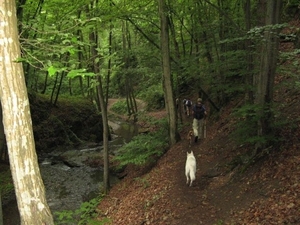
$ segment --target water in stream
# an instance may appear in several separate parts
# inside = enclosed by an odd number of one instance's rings
[[[55,151],[41,159],[40,170],[46,190],[47,201],[52,212],[67,210],[74,210],[79,208],[82,203],[96,197],[99,193],[103,178],[103,168],[93,168],[87,165],[85,161],[94,157],[99,157],[102,152],[102,146],[91,147],[81,148],[83,149],[70,150],[63,152],[59,151]],[[113,131],[113,139],[109,144],[109,149],[110,153],[114,153],[125,143],[130,141],[137,133],[138,129],[135,125],[118,122],[110,122],[109,124]],[[11,201],[5,204],[3,208],[4,214],[4,225],[15,225],[20,223],[16,200],[12,199]],[[115,184],[118,180],[116,176],[111,175],[110,178],[111,185]]]

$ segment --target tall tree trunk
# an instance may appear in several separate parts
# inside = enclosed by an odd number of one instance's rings
[[[178,117],[177,120],[177,122],[179,117],[180,124],[181,123],[183,122],[182,117],[182,112],[181,107],[177,106],[178,103],[179,105],[179,98],[180,94],[179,87],[179,78],[178,74],[183,74],[184,72],[180,62],[181,62],[181,57],[180,52],[179,45],[177,41],[176,36],[175,26],[173,20],[173,19],[170,14],[169,21],[170,29],[173,42],[175,50],[175,60],[179,63],[175,66],[179,66],[177,68],[178,73],[177,71],[175,78],[176,80],[176,90],[175,90],[177,98],[176,99],[176,112],[177,110],[176,116]]]
[[[107,105],[105,102],[103,87],[102,80],[100,74],[100,65],[99,56],[97,50],[100,46],[98,38],[98,33],[97,27],[90,33],[89,37],[91,43],[93,43],[91,47],[91,56],[93,60],[93,70],[96,76],[97,82],[98,80],[97,91],[97,95],[99,102],[99,106],[100,104],[102,118],[103,128],[103,160],[104,164],[103,181],[103,190],[104,194],[108,194],[110,186],[109,175],[109,165],[108,144],[109,131],[108,124],[107,109]],[[94,4],[97,4],[97,1],[95,1]]]
[[[177,128],[177,118],[176,113],[175,102],[173,94],[173,89],[171,73],[170,57],[169,48],[169,39],[168,24],[166,4],[165,0],[158,0],[160,20],[160,25],[161,35],[160,39],[161,45],[162,63],[163,69],[163,84],[165,97],[166,109],[168,114],[169,130],[169,143],[171,146],[175,144],[179,140],[179,136]]]
[[[22,64],[16,63],[16,59],[21,58],[20,47],[18,37],[16,11],[16,7],[15,0],[2,0],[0,3],[0,17],[1,25],[0,40],[8,40],[1,43],[0,59],[0,95],[3,113],[3,123],[5,132],[9,155],[11,174],[12,174],[21,221],[21,225],[54,225],[53,218],[46,200],[45,188],[40,173],[35,147],[29,103]]]
[[[112,50],[113,32],[113,24],[111,18],[109,21],[109,39],[108,37],[109,45],[109,53],[108,66],[107,66],[108,68],[106,80],[106,90],[105,94],[106,98],[106,102],[105,100],[106,105],[108,104],[109,90],[110,82],[111,72],[111,68]],[[110,0],[110,7],[112,10],[113,4],[113,0]]]
[[[42,94],[46,94],[45,93],[47,89],[47,85],[48,79],[49,74],[47,70],[45,73],[45,77],[44,81],[43,90],[41,92]]]
[[[6,161],[6,150],[5,145],[6,143],[5,136],[3,123],[2,120],[3,122],[3,117],[1,103],[0,104],[0,162],[3,158],[4,161]]]
[[[219,14],[219,38],[220,40],[224,40],[226,37],[226,19],[224,14],[223,11],[226,12],[227,8],[227,0],[218,0]],[[227,48],[227,43],[221,43],[219,49],[219,59],[222,63],[218,68],[218,81],[221,85],[225,85],[226,81],[225,71],[226,69],[226,57],[224,57],[225,52],[226,54]],[[221,104],[225,103],[225,90],[223,89],[221,89],[218,94],[218,97]]]
[[[3,155],[5,150],[4,146],[5,142],[5,137],[3,124],[2,120],[3,118],[1,103],[0,104],[0,162],[2,158],[2,153]],[[0,190],[0,225],[4,225],[3,222],[3,216],[2,201],[2,197],[1,188]]]
[[[257,82],[257,90],[256,97],[255,101],[259,107],[258,116],[259,114],[258,129],[258,136],[264,137],[272,132],[272,126],[273,116],[272,114],[273,90],[276,68],[277,59],[278,55],[278,46],[279,42],[278,37],[278,30],[271,26],[265,28],[264,37],[261,48],[261,58],[260,71],[258,75]],[[280,14],[281,10],[281,0],[275,0],[273,1],[267,1],[266,20],[265,19],[266,26],[270,25],[274,25],[279,23]],[[266,147],[259,143],[255,148],[260,149]]]
[[[63,79],[65,75],[65,72],[63,71],[62,70],[59,83],[57,89],[54,101],[53,100],[53,105],[56,106],[58,99],[62,84]]]
[[[19,28],[19,32],[23,39],[29,39],[29,37],[30,31],[34,30],[33,35],[34,36],[30,38],[33,40],[36,40],[37,38],[38,33],[41,33],[36,29],[32,29],[36,23],[31,22],[34,21],[35,21],[36,17],[41,13],[44,2],[44,0],[39,0],[38,5],[33,15],[29,18],[27,18],[23,20],[23,8],[26,2],[26,0],[19,0],[20,5],[18,6],[18,10]],[[27,63],[23,65],[26,65],[24,72],[25,78],[25,82],[28,82],[29,77],[33,77],[33,74],[36,73],[36,68],[32,68],[29,63]],[[23,30],[23,23],[26,21],[30,21],[28,22],[32,24],[26,24],[26,26],[27,28]],[[33,46],[30,47],[30,51],[32,54],[33,50]],[[33,72],[31,72],[31,69],[33,69]]]
[[[23,12],[24,5],[26,4],[26,0],[18,0],[17,3],[17,18],[20,23],[19,24],[18,29],[19,33],[22,33]]]
[[[62,70],[59,84],[57,88],[55,99],[53,103],[53,105],[56,105],[58,100],[58,99],[61,89],[63,81],[64,76],[65,78],[66,73],[67,72],[63,71]],[[64,66],[67,67],[70,56],[70,53],[66,53],[66,55],[62,58],[65,58],[65,61]]]
[[[97,89],[99,91],[97,91],[100,103],[101,111],[103,126],[103,146],[104,148],[103,153],[104,171],[103,178],[104,186],[103,184],[104,190],[104,194],[108,194],[110,186],[109,173],[109,162],[108,145],[109,129],[108,124],[107,109],[107,105],[105,102],[103,92],[101,76],[99,75],[97,75],[98,84]]]
[[[3,222],[3,215],[2,202],[2,198],[1,189],[0,191],[0,225],[4,225]]]
[[[53,101],[56,88],[58,81],[59,74],[60,73],[56,72],[56,75],[53,86],[50,97],[50,103],[53,104]]]
[[[253,45],[252,41],[250,39],[246,39],[245,42],[245,46],[247,65],[247,69],[246,76],[245,80],[248,88],[247,87],[246,97],[246,101],[252,104],[254,100],[253,89],[253,72],[254,68],[253,61],[253,51],[254,53]],[[246,31],[248,32],[251,28],[251,1],[249,0],[245,0],[244,6],[244,10],[246,27]]]
[[[84,59],[83,52],[84,51],[85,51],[84,47],[82,47],[79,43],[77,47],[78,55],[77,54],[78,58],[79,65],[78,63],[78,68],[81,69],[83,68],[83,63],[82,63]],[[80,89],[82,96],[84,96],[83,84],[83,80],[82,76],[78,76]],[[83,37],[82,31],[81,28],[78,28],[77,30],[77,34],[76,34],[79,39],[80,42],[84,42]],[[81,15],[81,10],[78,10],[77,14],[77,18],[80,19]]]

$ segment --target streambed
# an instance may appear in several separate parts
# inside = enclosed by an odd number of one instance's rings
[[[64,152],[60,151],[54,151],[47,155],[39,156],[40,166],[40,170],[46,190],[47,201],[52,212],[67,210],[73,210],[78,209],[83,202],[88,201],[100,194],[100,188],[103,182],[103,168],[93,168],[86,162],[88,159],[99,158],[103,151],[102,145],[93,145],[93,147],[86,146],[80,149],[69,150]],[[138,132],[138,127],[130,123],[118,122],[111,122],[110,120],[109,125],[113,131],[112,139],[109,143],[109,150],[110,154],[115,154],[121,146],[130,141]],[[18,210],[15,198],[14,198],[4,204],[3,210],[4,214],[4,225],[13,225],[20,224]],[[111,174],[110,178],[111,186],[118,182],[118,178]]]

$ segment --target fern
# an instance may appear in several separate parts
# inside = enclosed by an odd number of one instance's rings
[[[141,165],[151,161],[154,157],[161,156],[165,151],[168,145],[167,132],[166,126],[160,126],[159,130],[151,133],[145,134],[140,134],[136,136],[127,144],[121,147],[117,155],[114,159],[115,161],[119,161],[119,166],[121,167],[130,164]]]
[[[59,212],[55,212],[56,218],[56,224],[59,225],[74,225],[72,224],[80,225],[84,225],[88,224],[91,225],[95,225],[110,224],[110,223],[109,219],[105,219],[100,221],[93,219],[97,217],[98,213],[97,211],[97,207],[99,203],[102,199],[98,197],[91,200],[87,202],[83,202],[80,207],[80,208],[74,211],[70,210],[64,210]]]

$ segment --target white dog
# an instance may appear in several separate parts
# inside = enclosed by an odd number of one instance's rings
[[[185,173],[187,180],[187,185],[192,186],[193,181],[195,180],[196,168],[196,160],[194,156],[193,151],[190,152],[192,153],[188,153],[187,151],[187,157],[185,169]]]

